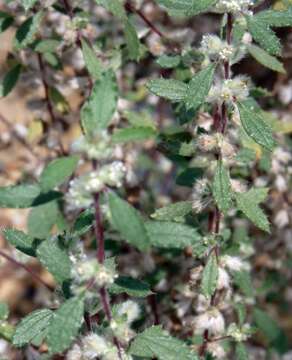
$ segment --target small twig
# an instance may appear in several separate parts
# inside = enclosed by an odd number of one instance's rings
[[[33,148],[34,147],[31,147],[29,143],[28,143],[20,136],[19,135],[12,126],[12,125],[1,113],[0,115],[0,119],[9,130],[11,133],[17,140],[22,145],[34,156],[38,158],[39,158],[39,154],[37,154]]]
[[[33,278],[39,282],[49,290],[52,291],[54,291],[54,287],[47,283],[37,274],[33,271],[26,265],[19,262],[1,250],[0,251],[0,256],[4,257],[7,260],[18,267],[19,267],[23,269],[29,273]]]
[[[37,55],[38,59],[39,66],[41,74],[42,81],[45,92],[45,98],[48,112],[50,116],[52,124],[56,123],[56,118],[53,110],[53,106],[50,98],[49,91],[49,86],[47,82],[46,77],[45,66],[42,57],[42,55],[38,53]]]
[[[146,24],[150,29],[160,37],[162,38],[166,38],[166,36],[150,21],[141,10],[138,9],[133,6],[130,1],[126,1],[125,5],[125,9],[131,13],[137,14]]]

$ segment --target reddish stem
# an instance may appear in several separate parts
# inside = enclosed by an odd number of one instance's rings
[[[105,245],[104,232],[101,215],[101,211],[99,199],[100,197],[99,193],[96,193],[92,196],[94,196],[95,219],[95,235],[97,243],[97,259],[100,264],[103,264],[105,259]]]
[[[45,92],[45,98],[47,106],[47,109],[50,116],[51,120],[52,123],[56,123],[56,118],[54,113],[52,103],[49,94],[49,86],[46,79],[46,73],[44,63],[42,57],[42,55],[38,53],[37,55],[38,59],[39,66],[41,74],[42,81]]]
[[[19,262],[1,250],[0,251],[0,256],[4,257],[7,260],[18,267],[23,269],[30,274],[33,278],[39,282],[49,290],[52,291],[54,291],[54,287],[47,283],[37,274],[26,265]]]

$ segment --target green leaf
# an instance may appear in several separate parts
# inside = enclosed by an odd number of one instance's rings
[[[14,20],[13,16],[8,13],[1,11],[0,12],[0,33],[4,32],[6,30],[13,24]]]
[[[40,205],[54,200],[59,198],[63,195],[61,193],[53,191],[43,194],[41,194],[41,190],[39,186],[35,184],[23,184],[21,185],[4,187],[0,187],[0,207],[5,208],[27,208]]]
[[[180,63],[181,57],[178,55],[172,56],[166,55],[162,55],[156,60],[157,64],[159,64],[162,68],[169,69],[177,67]]]
[[[187,17],[196,15],[200,13],[205,12],[209,10],[211,6],[215,4],[217,0],[157,0],[158,4],[162,6],[168,11],[171,16],[185,16]]]
[[[55,52],[57,48],[60,44],[60,42],[59,40],[51,39],[44,39],[37,42],[37,43],[34,49],[35,51],[43,54],[46,53],[51,53]]]
[[[123,200],[113,193],[109,193],[109,203],[112,219],[113,224],[115,228],[122,236],[126,241],[132,245],[137,247],[141,251],[148,249],[150,244],[146,229],[142,218],[138,211],[132,206],[127,202]]]
[[[123,1],[121,0],[95,0],[97,4],[102,6],[104,7],[115,16],[122,20],[126,20],[127,19],[127,15],[123,5]]]
[[[3,234],[8,243],[16,248],[20,251],[25,253],[26,254],[31,256],[35,256],[34,239],[34,238],[27,234],[19,230],[6,228],[3,232]]]
[[[127,128],[119,129],[114,132],[112,136],[112,141],[115,143],[123,143],[127,142],[144,140],[148,139],[153,138],[157,135],[157,132],[151,127],[129,127]]]
[[[252,284],[251,278],[249,272],[242,270],[243,271],[238,271],[233,273],[233,276],[235,284],[238,286],[246,297],[253,297],[254,293],[253,289]]]
[[[32,206],[35,200],[40,194],[40,189],[38,185],[29,184],[25,185],[21,185],[5,187],[0,187],[0,207],[15,208],[27,208]]]
[[[30,10],[33,7],[37,1],[38,0],[21,0],[21,3],[25,10],[26,11]]]
[[[213,183],[213,195],[217,204],[219,209],[223,212],[225,213],[231,208],[232,204],[232,192],[229,173],[228,172],[221,161],[219,161],[216,170]]]
[[[19,78],[21,71],[22,66],[19,64],[17,64],[11,69],[7,72],[1,82],[0,87],[0,97],[5,97],[12,91],[16,84]]]
[[[103,71],[103,66],[101,62],[98,58],[94,51],[88,43],[83,39],[81,40],[82,44],[82,49],[83,55],[87,70],[92,77],[97,80],[101,78]]]
[[[252,36],[255,41],[263,48],[272,55],[280,55],[282,49],[280,41],[272,29],[271,30],[264,21],[255,16],[248,16],[247,21],[248,29]]]
[[[195,353],[190,350],[185,343],[178,339],[174,338],[169,335],[159,326],[152,326],[136,336],[132,343],[130,347],[129,354],[139,357],[153,358],[157,358],[160,360],[199,360]]]
[[[188,85],[188,91],[187,96],[185,100],[187,110],[192,108],[195,110],[203,104],[210,90],[214,77],[215,65],[212,64],[199,72],[192,78]]]
[[[250,107],[248,102],[242,102],[237,104],[239,109],[240,117],[241,122],[244,129],[248,136],[253,139],[256,143],[262,146],[269,151],[273,150],[275,146],[275,139],[274,141],[272,130],[268,124],[264,120],[258,112],[254,111],[252,107]]]
[[[109,124],[116,110],[118,94],[118,90],[116,80],[114,75],[111,71],[107,71],[100,80],[96,81],[89,99],[82,108],[81,115],[81,120],[84,131],[87,136],[92,136],[102,129],[105,129]]]
[[[79,215],[74,224],[73,231],[75,236],[80,236],[86,233],[93,227],[93,223],[95,218],[92,209],[88,209],[84,211]]]
[[[125,20],[124,28],[125,38],[128,50],[128,55],[130,60],[135,60],[135,61],[139,60],[140,54],[140,42],[135,28],[132,23],[128,19],[126,22]]]
[[[68,179],[73,173],[78,163],[78,157],[74,156],[69,157],[63,157],[56,159],[49,163],[43,171],[40,177],[40,185],[43,192],[50,190],[60,185]]]
[[[38,206],[34,207],[30,212],[28,218],[27,227],[28,225],[28,232],[31,237],[38,238],[43,239],[41,238],[46,238],[49,236],[53,226],[57,223],[59,215],[60,214],[58,204],[56,201],[54,201]]]
[[[7,304],[3,302],[0,302],[0,321],[2,320],[6,320],[8,318],[9,314],[9,308]]]
[[[164,248],[173,248],[182,249],[188,246],[192,246],[201,239],[201,237],[195,228],[187,225],[173,222],[163,221],[150,221],[145,223],[145,224],[150,241],[153,246]]]
[[[188,168],[180,173],[177,178],[176,180],[176,184],[182,186],[193,187],[194,184],[196,180],[202,177],[204,173],[204,169],[202,168],[198,168],[192,167],[194,168]]]
[[[35,39],[36,35],[38,31],[44,15],[45,14],[41,11],[30,17],[24,22],[21,24],[17,31],[15,35],[14,44],[15,49],[18,50],[23,49],[30,45]]]
[[[202,294],[207,298],[210,298],[214,293],[216,289],[218,277],[218,263],[217,259],[216,254],[212,251],[204,268],[202,276],[201,289]]]
[[[36,337],[43,336],[46,334],[49,325],[51,321],[53,316],[53,312],[48,309],[40,309],[42,310],[37,310],[31,313],[27,316],[21,320],[21,322],[17,325],[16,330],[13,337],[13,346],[20,347],[29,343],[33,341]]]
[[[112,294],[118,294],[125,293],[130,296],[135,297],[146,297],[152,294],[153,294],[148,284],[144,282],[130,277],[122,276],[117,279],[116,279],[114,284],[109,288],[109,292]]]
[[[190,201],[183,201],[172,204],[171,204],[156,210],[150,217],[158,221],[174,221],[181,222],[184,217],[192,211],[192,202]]]
[[[76,297],[68,300],[64,303],[61,306],[55,313],[48,330],[47,341],[50,354],[61,353],[70,347],[70,346],[77,335],[83,321],[84,307],[84,302],[82,298]]]
[[[188,94],[188,86],[184,82],[172,79],[156,79],[148,82],[147,86],[150,92],[151,92],[156,95],[164,98],[169,100],[173,102],[179,102],[185,100],[185,99]]]
[[[253,311],[253,315],[255,322],[257,326],[266,337],[271,342],[275,341],[279,336],[281,334],[281,330],[277,324],[277,322],[270,317],[267,313],[257,308],[256,307]]]
[[[249,358],[249,356],[246,348],[244,344],[242,343],[237,343],[236,346],[236,359],[239,360],[248,360]]]
[[[37,258],[42,264],[54,277],[57,282],[61,284],[65,281],[69,280],[71,276],[71,261],[66,251],[58,238],[49,238],[41,243],[37,250]]]
[[[289,10],[284,11],[280,11],[268,10],[260,12],[256,15],[256,18],[262,22],[263,22],[269,26],[274,27],[288,27],[292,26],[292,8],[287,9]]]
[[[268,68],[277,72],[285,74],[287,72],[286,71],[283,65],[277,58],[272,56],[269,54],[264,50],[257,46],[253,45],[248,45],[247,47],[248,51],[259,63]]]
[[[266,216],[263,211],[259,206],[260,202],[264,201],[267,196],[268,190],[267,188],[253,188],[245,193],[236,193],[235,195],[238,209],[242,211],[257,227],[267,232],[270,232],[270,227],[269,222]]]

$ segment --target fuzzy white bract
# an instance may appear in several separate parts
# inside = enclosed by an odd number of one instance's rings
[[[123,303],[118,305],[117,308],[117,312],[116,312],[118,317],[126,317],[126,320],[128,324],[132,323],[134,321],[138,318],[140,314],[140,310],[139,305],[135,302],[131,300],[128,300]]]
[[[193,188],[192,195],[192,208],[195,213],[199,213],[210,204],[212,200],[210,187],[207,179],[201,179],[196,182]]]
[[[221,334],[224,332],[225,326],[225,322],[224,318],[222,314],[219,310],[215,308],[210,309],[204,313],[197,316],[194,320],[193,324],[195,333],[198,334],[203,334],[205,330],[208,330],[210,335],[216,335]]]
[[[114,150],[111,144],[111,138],[107,131],[104,130],[97,134],[93,139],[89,139],[84,136],[82,136],[78,139],[72,144],[71,148],[73,152],[84,153],[89,159],[102,160],[108,159],[112,157]]]
[[[207,346],[207,352],[211,354],[215,359],[226,359],[226,353],[223,347],[220,343],[216,342],[209,342]]]
[[[233,103],[235,100],[242,101],[246,99],[249,95],[249,79],[244,76],[238,76],[234,78],[218,82],[211,88],[207,98],[208,102],[212,103],[223,102]]]
[[[108,351],[108,349],[112,347],[112,344],[110,344],[101,336],[93,333],[88,335],[82,339],[82,347],[84,356],[89,359],[94,359],[98,356],[104,356]]]
[[[93,194],[102,191],[106,186],[117,187],[121,187],[124,178],[126,173],[126,168],[124,164],[120,161],[113,161],[113,162],[102,166],[100,169],[76,178],[70,182],[70,187],[68,192],[66,195],[66,200],[70,209],[77,209],[89,207],[93,202]]]
[[[225,41],[219,38],[218,36],[214,35],[206,34],[208,35],[204,35],[201,42],[201,46],[199,50],[203,53],[201,54],[207,55],[210,59],[214,60],[216,59],[227,60],[231,59],[234,55],[235,51],[234,47],[230,45]]]
[[[224,255],[221,259],[221,263],[231,271],[240,271],[244,269],[245,267],[245,265],[242,260],[238,256],[234,256]]]
[[[215,4],[215,9],[221,13],[234,13],[236,14],[242,12],[247,12],[249,7],[253,5],[253,0],[220,0]]]

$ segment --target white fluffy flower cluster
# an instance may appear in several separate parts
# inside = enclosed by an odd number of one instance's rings
[[[228,328],[227,331],[227,336],[228,336],[232,337],[235,341],[240,342],[246,341],[250,336],[252,333],[252,329],[250,325],[248,324],[244,324],[240,329],[235,323],[231,323]]]
[[[216,149],[220,150],[224,158],[232,158],[236,155],[236,151],[233,145],[224,137],[219,133],[218,133],[214,135],[204,134],[200,135],[196,141],[196,144],[199,149],[204,152],[208,152],[212,151]]]
[[[114,162],[104,165],[99,169],[90,173],[86,174],[75,179],[70,182],[70,187],[68,192],[66,195],[66,200],[70,208],[75,209],[80,209],[88,207],[92,204],[93,200],[92,194],[96,193],[104,189],[105,186],[118,187],[122,186],[122,181],[125,176],[126,172],[126,167],[122,162],[118,161],[114,161]]]
[[[218,309],[214,307],[203,313],[198,315],[194,320],[193,324],[195,333],[201,335],[206,331],[204,330],[208,330],[210,335],[221,335],[225,330],[225,322],[224,318],[222,314]]]
[[[135,335],[135,333],[130,327],[133,322],[139,317],[140,313],[140,309],[137,303],[131,300],[128,300],[123,303],[119,304],[114,308],[113,313],[113,319],[110,324],[111,329],[116,337],[123,343],[127,344]]]
[[[246,99],[249,95],[249,79],[244,76],[237,76],[237,77],[219,82],[216,83],[211,89],[206,100],[211,103],[218,102],[233,102],[234,100],[241,101]]]
[[[253,5],[253,0],[220,0],[216,3],[215,8],[216,10],[221,13],[231,13],[236,14],[241,13],[245,13],[248,11],[249,7]]]
[[[89,286],[90,282],[92,285],[89,287],[93,289],[111,285],[115,280],[118,276],[113,266],[106,264],[99,264],[95,258],[89,259],[86,257],[79,258],[72,255],[70,258],[73,264],[72,271],[72,283],[71,288],[73,293],[79,293],[84,290],[85,287]],[[87,292],[89,293],[90,288]]]
[[[81,153],[85,153],[89,159],[102,160],[108,159],[112,157],[114,151],[114,147],[112,145],[110,136],[106,130],[104,130],[95,135],[93,139],[89,139],[83,135],[72,144],[71,148],[73,152]]]
[[[235,55],[236,49],[231,45],[230,45],[219,37],[215,35],[208,34],[203,36],[201,43],[200,49],[199,50],[206,56],[210,59],[214,60],[218,59],[223,60],[229,60]]]
[[[76,344],[71,349],[67,354],[66,359],[69,360],[92,360],[97,358],[97,357],[103,360],[120,360],[120,356],[119,356],[117,348],[114,344],[103,337],[95,333],[91,333],[83,338],[80,345]],[[121,349],[121,356],[123,360],[132,360],[132,356],[125,354]]]
[[[193,188],[192,195],[192,208],[195,213],[199,213],[211,203],[212,199],[211,192],[211,188],[209,183],[207,179],[201,179],[196,182]]]

